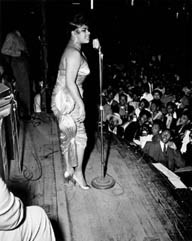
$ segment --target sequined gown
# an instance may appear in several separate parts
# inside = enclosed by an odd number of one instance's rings
[[[76,153],[76,147],[79,145],[85,148],[87,143],[87,137],[85,129],[84,123],[78,121],[80,115],[79,112],[79,108],[72,98],[68,89],[66,85],[66,70],[64,65],[63,67],[63,62],[65,63],[65,59],[60,65],[59,68],[56,83],[52,95],[52,100],[51,104],[52,110],[58,121],[60,133],[60,145],[61,151],[63,155],[68,151],[70,165],[73,167],[77,166],[78,164]],[[76,84],[79,90],[81,96],[83,99],[83,90],[82,85],[86,77],[90,72],[88,64],[83,54],[81,57],[81,64],[77,74],[76,80]]]

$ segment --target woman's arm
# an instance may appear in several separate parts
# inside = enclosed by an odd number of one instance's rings
[[[67,87],[69,90],[74,100],[79,107],[80,109],[80,121],[83,121],[85,118],[85,110],[83,101],[76,83],[76,80],[78,72],[81,62],[81,56],[79,52],[75,50],[68,50],[69,52],[67,53],[66,62],[66,81]]]

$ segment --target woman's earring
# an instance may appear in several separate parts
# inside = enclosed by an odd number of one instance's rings
[[[76,43],[77,43],[78,40],[76,35],[73,33],[73,42]]]

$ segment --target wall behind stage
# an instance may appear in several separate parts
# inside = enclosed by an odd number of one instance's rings
[[[95,1],[95,9],[90,11],[88,1],[84,1],[84,5],[80,6],[72,5],[70,1],[47,0],[46,8],[47,28],[47,45],[48,51],[49,73],[55,75],[61,55],[66,43],[65,24],[66,20],[74,11],[82,8],[88,10],[92,18],[93,24],[91,29],[95,36],[99,37],[102,47],[105,61],[114,63],[126,61],[127,56],[131,49],[151,45],[152,49],[157,52],[166,52],[169,56],[168,62],[174,61],[178,61],[177,65],[183,69],[186,65],[187,59],[190,59],[189,53],[190,43],[189,39],[191,30],[191,13],[185,12],[181,9],[177,18],[176,13],[177,9],[171,7],[165,4],[161,5],[148,6],[142,5],[136,5],[132,7],[128,4],[128,1],[103,1],[99,0]],[[38,0],[30,1],[22,1],[3,1],[3,25],[2,32],[3,38],[8,30],[12,22],[20,21],[24,23],[25,29],[25,35],[29,44],[34,59],[34,64],[38,63],[39,53],[40,43],[39,38],[41,31],[41,14]],[[135,0],[135,3],[140,2]],[[35,69],[39,67],[36,65]]]

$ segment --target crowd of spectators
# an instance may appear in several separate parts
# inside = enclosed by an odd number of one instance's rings
[[[153,54],[148,58],[143,61],[134,54],[125,63],[111,64],[105,64],[103,73],[104,77],[103,92],[103,124],[104,130],[111,132],[126,142],[139,148],[147,155],[156,162],[160,162],[171,170],[174,171],[187,166],[192,166],[192,111],[191,107],[192,95],[192,85],[190,81],[187,82],[177,69],[172,66],[164,63],[161,54]]]

